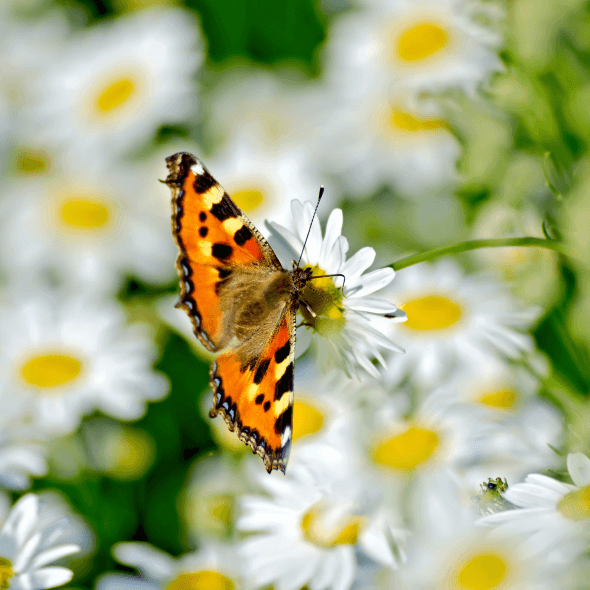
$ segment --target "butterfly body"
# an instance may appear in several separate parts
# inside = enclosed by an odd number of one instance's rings
[[[279,468],[284,472],[288,459],[291,442],[296,314],[300,304],[300,294],[311,277],[311,269],[303,269],[293,262],[293,270],[284,269],[269,244],[199,161],[189,153],[178,153],[166,159],[169,172],[166,182],[172,191],[172,224],[173,234],[180,251],[177,261],[181,290],[178,306],[186,311],[191,320],[195,334],[207,349],[214,352],[223,351],[211,366],[210,383],[214,393],[211,417],[221,414],[229,427],[262,458],[268,471]]]

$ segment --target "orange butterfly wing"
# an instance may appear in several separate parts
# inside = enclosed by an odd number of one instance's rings
[[[288,275],[279,262],[271,247],[202,164],[191,154],[179,153],[165,159],[170,173],[165,181],[172,190],[172,224],[173,234],[180,251],[176,264],[180,276],[181,290],[179,305],[189,314],[195,334],[210,351],[220,350],[229,344],[224,316],[230,311],[220,305],[220,296],[224,283],[232,273],[251,271],[253,278],[269,273]],[[221,414],[232,432],[237,429],[237,436],[261,456],[269,472],[276,468],[285,471],[291,444],[295,337],[295,321],[298,303],[292,298],[284,300],[283,309],[277,308],[277,323],[272,327],[255,360],[245,364],[242,352],[248,348],[248,342],[238,344],[218,357],[212,366],[210,386],[215,391],[211,417]],[[253,334],[256,339],[263,335],[260,331]]]
[[[269,245],[254,226],[233,202],[200,161],[189,153],[179,153],[166,158],[169,174],[165,182],[172,189],[172,224],[173,234],[180,251],[176,264],[180,276],[181,288],[179,307],[183,308],[190,317],[195,334],[208,350],[216,351],[224,347],[218,293],[219,285],[226,277],[230,266],[257,263],[282,270],[282,266]]]
[[[211,370],[211,385],[214,391],[213,407],[210,414],[214,418],[220,412],[232,432],[237,428],[238,437],[252,448],[253,452],[261,456],[269,473],[274,469],[285,471],[291,447],[294,369],[295,331],[296,306],[292,305],[285,309],[275,332],[271,337],[256,365],[243,371],[235,353],[231,350],[219,356],[213,364]]]

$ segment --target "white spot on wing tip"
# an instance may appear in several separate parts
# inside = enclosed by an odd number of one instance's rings
[[[291,440],[291,427],[287,426],[284,431],[281,437],[281,446],[283,446]]]
[[[198,161],[197,162],[197,163],[192,166],[191,167],[191,171],[197,176],[202,175],[206,172],[202,164]]]

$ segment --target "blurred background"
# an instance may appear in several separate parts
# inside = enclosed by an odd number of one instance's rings
[[[75,573],[70,589],[151,588],[214,590],[275,587],[279,590],[444,587],[416,556],[450,532],[468,540],[476,527],[454,530],[455,511],[485,514],[506,508],[497,494],[489,505],[478,496],[488,477],[508,478],[509,487],[535,471],[572,485],[566,455],[590,450],[590,275],[589,143],[590,139],[590,3],[578,0],[191,0],[172,2],[129,0],[3,0],[0,11],[0,485],[7,506],[29,489],[40,494],[54,510],[69,514],[71,533],[83,550],[64,563]],[[384,329],[407,353],[387,352],[378,378],[351,380],[317,362],[318,348],[297,351],[293,475],[267,474],[261,461],[227,432],[220,418],[210,421],[209,366],[213,357],[196,341],[185,313],[177,309],[176,248],[170,230],[170,190],[157,181],[167,176],[164,158],[183,150],[196,155],[267,238],[272,233],[268,220],[288,225],[292,200],[315,202],[320,184],[326,191],[319,213],[323,228],[333,208],[342,208],[350,253],[372,247],[377,269],[412,254],[467,240],[531,236],[558,241],[571,257],[541,248],[488,248],[402,269],[380,296],[406,310],[409,322]],[[547,587],[587,588],[589,530],[583,529],[581,548],[545,561]],[[486,589],[517,587],[466,581],[452,588]],[[298,560],[306,556],[318,566],[297,577]],[[271,530],[279,539],[290,522],[297,532],[268,547]],[[336,481],[352,495],[330,504]],[[526,588],[545,570],[532,565]],[[301,473],[324,473],[311,485]],[[569,575],[551,587],[551,575]]]

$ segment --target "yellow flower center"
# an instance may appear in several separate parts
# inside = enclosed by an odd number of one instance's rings
[[[44,152],[35,150],[25,149],[16,154],[15,165],[16,171],[23,174],[43,174],[49,171],[51,167],[51,162],[49,157]]]
[[[214,519],[226,525],[230,525],[232,520],[233,504],[233,497],[228,494],[213,494],[208,499],[208,512]]]
[[[128,78],[122,78],[111,82],[100,90],[96,99],[95,107],[97,113],[103,115],[109,114],[119,109],[135,95],[137,91],[137,86],[135,82]]]
[[[10,580],[14,575],[14,571],[12,570],[12,566],[11,562],[4,558],[0,558],[0,590],[7,590],[10,586]]]
[[[471,558],[463,565],[458,568],[457,575],[457,588],[468,590],[491,590],[496,587],[506,576],[508,569],[504,559],[494,554],[482,554]]]
[[[443,49],[448,43],[448,34],[444,29],[433,23],[424,22],[415,25],[408,29],[399,36],[396,49],[397,56],[403,61],[412,62],[418,61],[429,57]]]
[[[486,392],[479,397],[478,401],[483,404],[494,408],[503,409],[509,409],[513,407],[517,400],[517,394],[513,391],[509,389],[502,389],[497,391]]]
[[[558,510],[568,519],[577,521],[589,519],[590,517],[590,484],[581,489],[568,494],[562,498],[558,505]]]
[[[412,114],[394,107],[388,111],[388,124],[394,129],[409,133],[417,133],[429,131],[433,131],[448,128],[444,120],[435,118],[428,118],[418,117]]]
[[[258,208],[266,201],[265,196],[263,192],[256,188],[250,188],[248,189],[240,190],[236,192],[232,192],[232,199],[238,206],[241,209],[245,212],[250,213],[254,211]]]
[[[334,519],[334,514],[324,502],[320,501],[312,506],[303,516],[301,522],[301,528],[305,539],[309,542],[321,547],[331,548],[340,545],[347,544],[352,545],[356,544],[361,530],[364,523],[364,518],[356,516],[346,516],[340,513]]]
[[[21,372],[23,378],[28,384],[42,388],[49,388],[63,385],[75,379],[81,373],[83,366],[80,360],[72,356],[53,353],[31,357],[22,367]]]
[[[295,440],[317,432],[322,428],[324,420],[323,414],[315,407],[301,401],[295,401],[293,412],[293,427],[292,438]]]
[[[113,465],[108,471],[115,479],[124,480],[131,480],[140,479],[152,465],[155,458],[155,445],[153,439],[145,432],[141,430],[124,427],[115,441],[115,449],[113,449]]]
[[[234,590],[235,586],[234,582],[226,576],[218,572],[210,570],[205,570],[197,572],[181,574],[166,586],[166,590]]]
[[[95,230],[104,227],[110,221],[110,212],[108,207],[98,201],[85,198],[72,198],[62,203],[59,213],[61,221],[67,226],[78,229],[86,229]]]
[[[433,431],[414,426],[408,428],[405,432],[394,437],[388,438],[380,442],[373,450],[373,458],[375,462],[390,468],[405,470],[413,469],[424,462],[433,454],[439,443],[439,436]]]
[[[430,295],[405,303],[401,308],[407,313],[408,319],[403,325],[408,328],[415,330],[440,330],[448,328],[457,322],[460,318],[462,314],[462,310],[458,304],[444,297],[437,295]]]
[[[316,317],[312,316],[306,306],[301,305],[300,310],[304,319],[305,323],[312,325],[314,330],[324,337],[329,337],[339,333],[345,324],[342,302],[342,290],[335,285],[332,276],[310,280],[302,291],[301,299],[314,311]],[[313,276],[317,276],[326,274],[318,265],[311,267]]]

